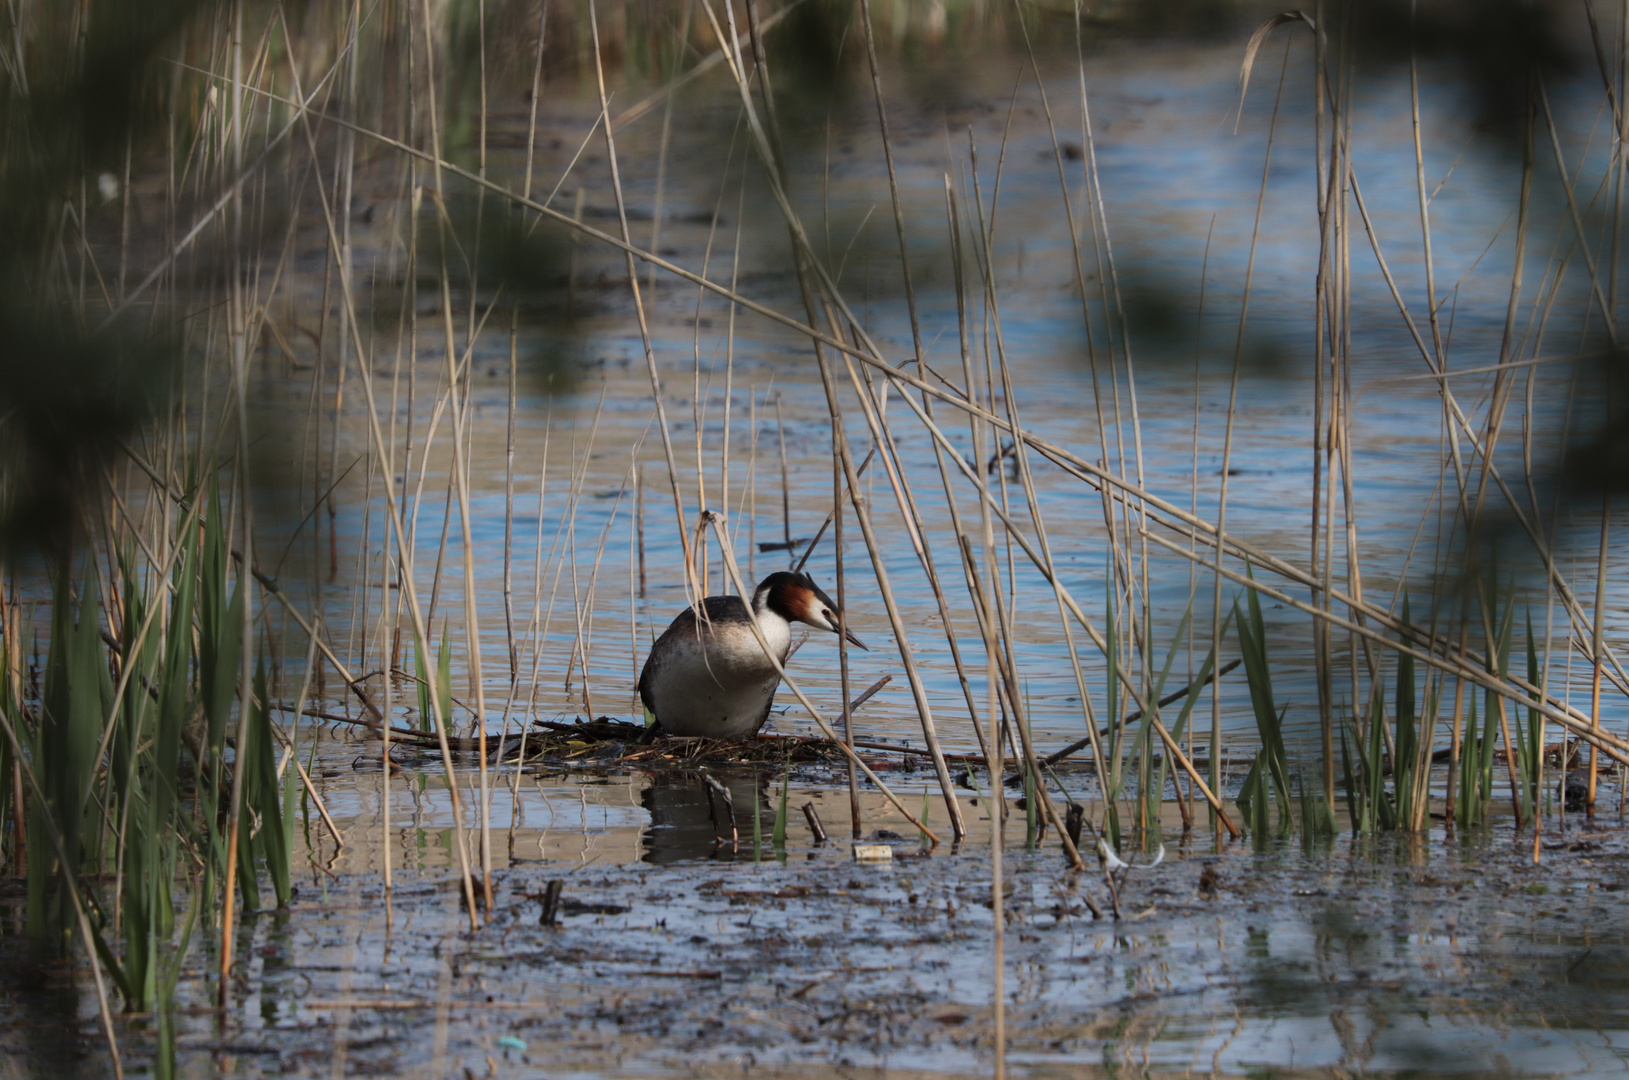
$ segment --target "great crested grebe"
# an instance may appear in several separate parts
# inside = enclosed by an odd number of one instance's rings
[[[751,617],[755,613],[762,636],[783,666],[791,646],[791,621],[838,633],[838,606],[804,573],[776,572],[757,584],[752,600],[752,614],[738,596],[714,596],[703,599],[701,618],[693,606],[679,615],[653,645],[639,678],[640,697],[664,734],[736,739],[754,734],[766,721],[781,677],[751,629]],[[850,631],[846,639],[861,649],[868,648]]]

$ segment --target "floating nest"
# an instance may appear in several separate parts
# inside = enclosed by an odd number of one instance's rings
[[[762,733],[742,740],[668,736],[639,724],[602,716],[596,719],[567,722],[536,720],[528,731],[486,738],[448,735],[445,743],[453,754],[466,757],[485,751],[490,765],[519,763],[526,769],[550,768],[607,771],[626,767],[652,769],[705,766],[824,767],[845,765],[846,755],[840,744],[824,737]],[[913,772],[933,769],[929,754],[923,749],[886,742],[857,739],[853,745],[858,757],[874,772]],[[422,762],[410,759],[439,755],[442,743],[434,731],[390,727],[391,757],[397,767],[416,767]],[[946,752],[943,756],[957,785],[977,791],[987,765],[981,755]],[[1084,746],[1084,740],[1046,759],[1045,772],[1055,775],[1095,773],[1089,761],[1067,756]],[[305,716],[368,729],[377,739],[383,728],[377,719],[351,717],[312,708]],[[1006,779],[1007,786],[1021,786],[1022,776],[1011,772]],[[1009,757],[1007,768],[1017,764]]]
[[[825,738],[764,734],[739,740],[665,736],[643,726],[603,716],[594,720],[569,723],[536,720],[529,731],[486,740],[489,762],[515,764],[528,768],[596,769],[719,766],[841,765],[846,759],[841,746]],[[872,747],[860,752],[872,769],[911,770],[917,767],[913,748]],[[392,737],[403,753],[438,754],[441,746],[435,734],[392,728]],[[458,754],[479,753],[479,739],[467,737],[448,737],[449,749]]]

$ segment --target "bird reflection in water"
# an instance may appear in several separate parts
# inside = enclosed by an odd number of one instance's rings
[[[641,804],[651,815],[651,823],[644,836],[646,862],[663,865],[691,860],[753,858],[754,814],[758,815],[758,832],[766,840],[774,816],[765,803],[767,787],[756,775],[718,776],[710,772],[685,772],[653,777],[641,794]]]

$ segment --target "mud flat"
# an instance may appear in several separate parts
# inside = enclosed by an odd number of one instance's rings
[[[711,788],[691,773],[538,778],[496,881],[494,912],[470,934],[440,806],[429,789],[404,796],[393,890],[381,887],[379,843],[360,827],[342,852],[317,850],[289,911],[250,916],[243,927],[230,1011],[217,1013],[209,950],[195,952],[177,990],[177,1065],[180,1075],[669,1076],[924,1076],[988,1074],[991,1063],[991,928],[987,803],[969,792],[965,807],[980,842],[929,849],[864,792],[867,839],[893,848],[887,863],[853,860],[844,788],[794,784],[784,845],[772,839],[779,788],[755,775],[726,775],[737,825]],[[1629,838],[1615,823],[1549,834],[1535,868],[1530,843],[1502,825],[1457,836],[1228,846],[1166,828],[1163,861],[1141,852],[1118,878],[1119,919],[1113,918],[1102,873],[1068,873],[1054,842],[1026,851],[1022,810],[1013,810],[1007,826],[1007,1030],[1014,1075],[1327,1076],[1360,1074],[1594,1075],[1619,1069],[1629,1038],[1629,921],[1622,902]],[[48,1075],[97,1041],[95,1004],[68,970],[8,957],[0,1013],[9,1076]],[[127,1073],[142,1074],[153,1046],[148,1017],[121,1016]],[[340,788],[327,787],[343,828],[365,822]],[[810,802],[833,838],[819,844],[796,807]],[[550,882],[559,881],[553,925],[542,924]],[[21,891],[7,890],[5,918],[20,917]]]

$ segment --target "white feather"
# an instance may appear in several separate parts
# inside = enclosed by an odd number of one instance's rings
[[[781,677],[749,627],[743,623],[719,623],[670,640],[667,652],[653,668],[651,690],[663,728],[671,735],[737,738],[753,733],[772,701]],[[791,627],[778,613],[766,610],[758,613],[758,625],[771,649],[784,664],[790,645]]]

